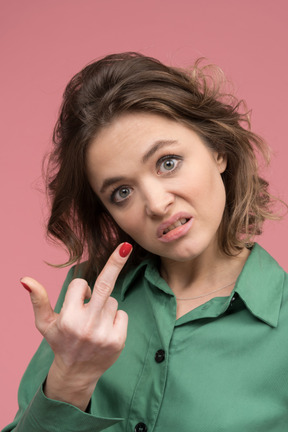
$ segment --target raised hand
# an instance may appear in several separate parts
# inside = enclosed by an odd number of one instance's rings
[[[86,281],[80,278],[72,280],[68,288],[61,312],[57,314],[53,311],[45,288],[34,279],[27,277],[22,278],[21,282],[25,288],[29,290],[34,311],[36,327],[45,338],[53,350],[55,357],[47,377],[45,388],[45,393],[47,397],[72,404],[85,411],[97,383],[102,374],[117,360],[125,344],[127,334],[128,316],[124,311],[118,310],[118,302],[111,296],[117,277],[127,260],[132,248],[130,244],[125,243],[117,247],[113,253],[97,279],[92,293]],[[89,303],[84,303],[84,299],[90,299]]]

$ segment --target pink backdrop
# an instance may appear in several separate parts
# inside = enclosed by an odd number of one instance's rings
[[[287,0],[205,0],[201,1],[187,0],[48,0],[2,0],[0,21],[1,47],[1,171],[1,220],[2,306],[1,310],[0,429],[13,418],[17,407],[17,389],[20,378],[30,358],[40,341],[40,337],[35,329],[29,297],[18,281],[21,276],[30,275],[38,279],[48,288],[53,305],[67,270],[52,270],[43,260],[58,262],[64,254],[54,246],[47,244],[44,237],[45,207],[45,196],[41,189],[41,163],[43,155],[48,151],[53,127],[64,87],[70,77],[91,60],[108,53],[131,50],[139,51],[175,65],[190,65],[198,56],[203,56],[222,67],[229,78],[233,80],[238,95],[245,98],[249,107],[253,108],[252,124],[255,130],[266,138],[274,150],[274,158],[267,176],[275,192],[287,201],[287,96],[287,39]],[[267,223],[260,243],[269,250],[286,270],[288,266],[285,253],[288,229],[287,218],[282,223]]]

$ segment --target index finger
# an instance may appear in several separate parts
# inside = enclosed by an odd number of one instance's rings
[[[98,310],[102,309],[107,300],[111,294],[114,288],[115,284],[120,272],[125,264],[130,254],[132,249],[132,245],[126,242],[119,245],[112,254],[96,280],[90,302],[94,303],[93,307],[97,308]]]

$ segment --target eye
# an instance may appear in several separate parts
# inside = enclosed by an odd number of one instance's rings
[[[120,203],[127,199],[130,195],[131,194],[131,190],[130,188],[125,186],[122,186],[117,188],[112,192],[111,197],[111,202],[114,203]]]
[[[179,156],[173,155],[169,155],[161,158],[157,163],[157,172],[158,174],[167,173],[171,172],[178,168],[179,162],[183,159]]]

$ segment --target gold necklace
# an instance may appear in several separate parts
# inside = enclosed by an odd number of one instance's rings
[[[233,282],[228,284],[223,287],[210,292],[196,297],[186,298],[177,298],[176,296],[176,300],[180,301],[193,300],[194,300],[205,297],[209,295],[220,291],[234,284],[236,281]]]

